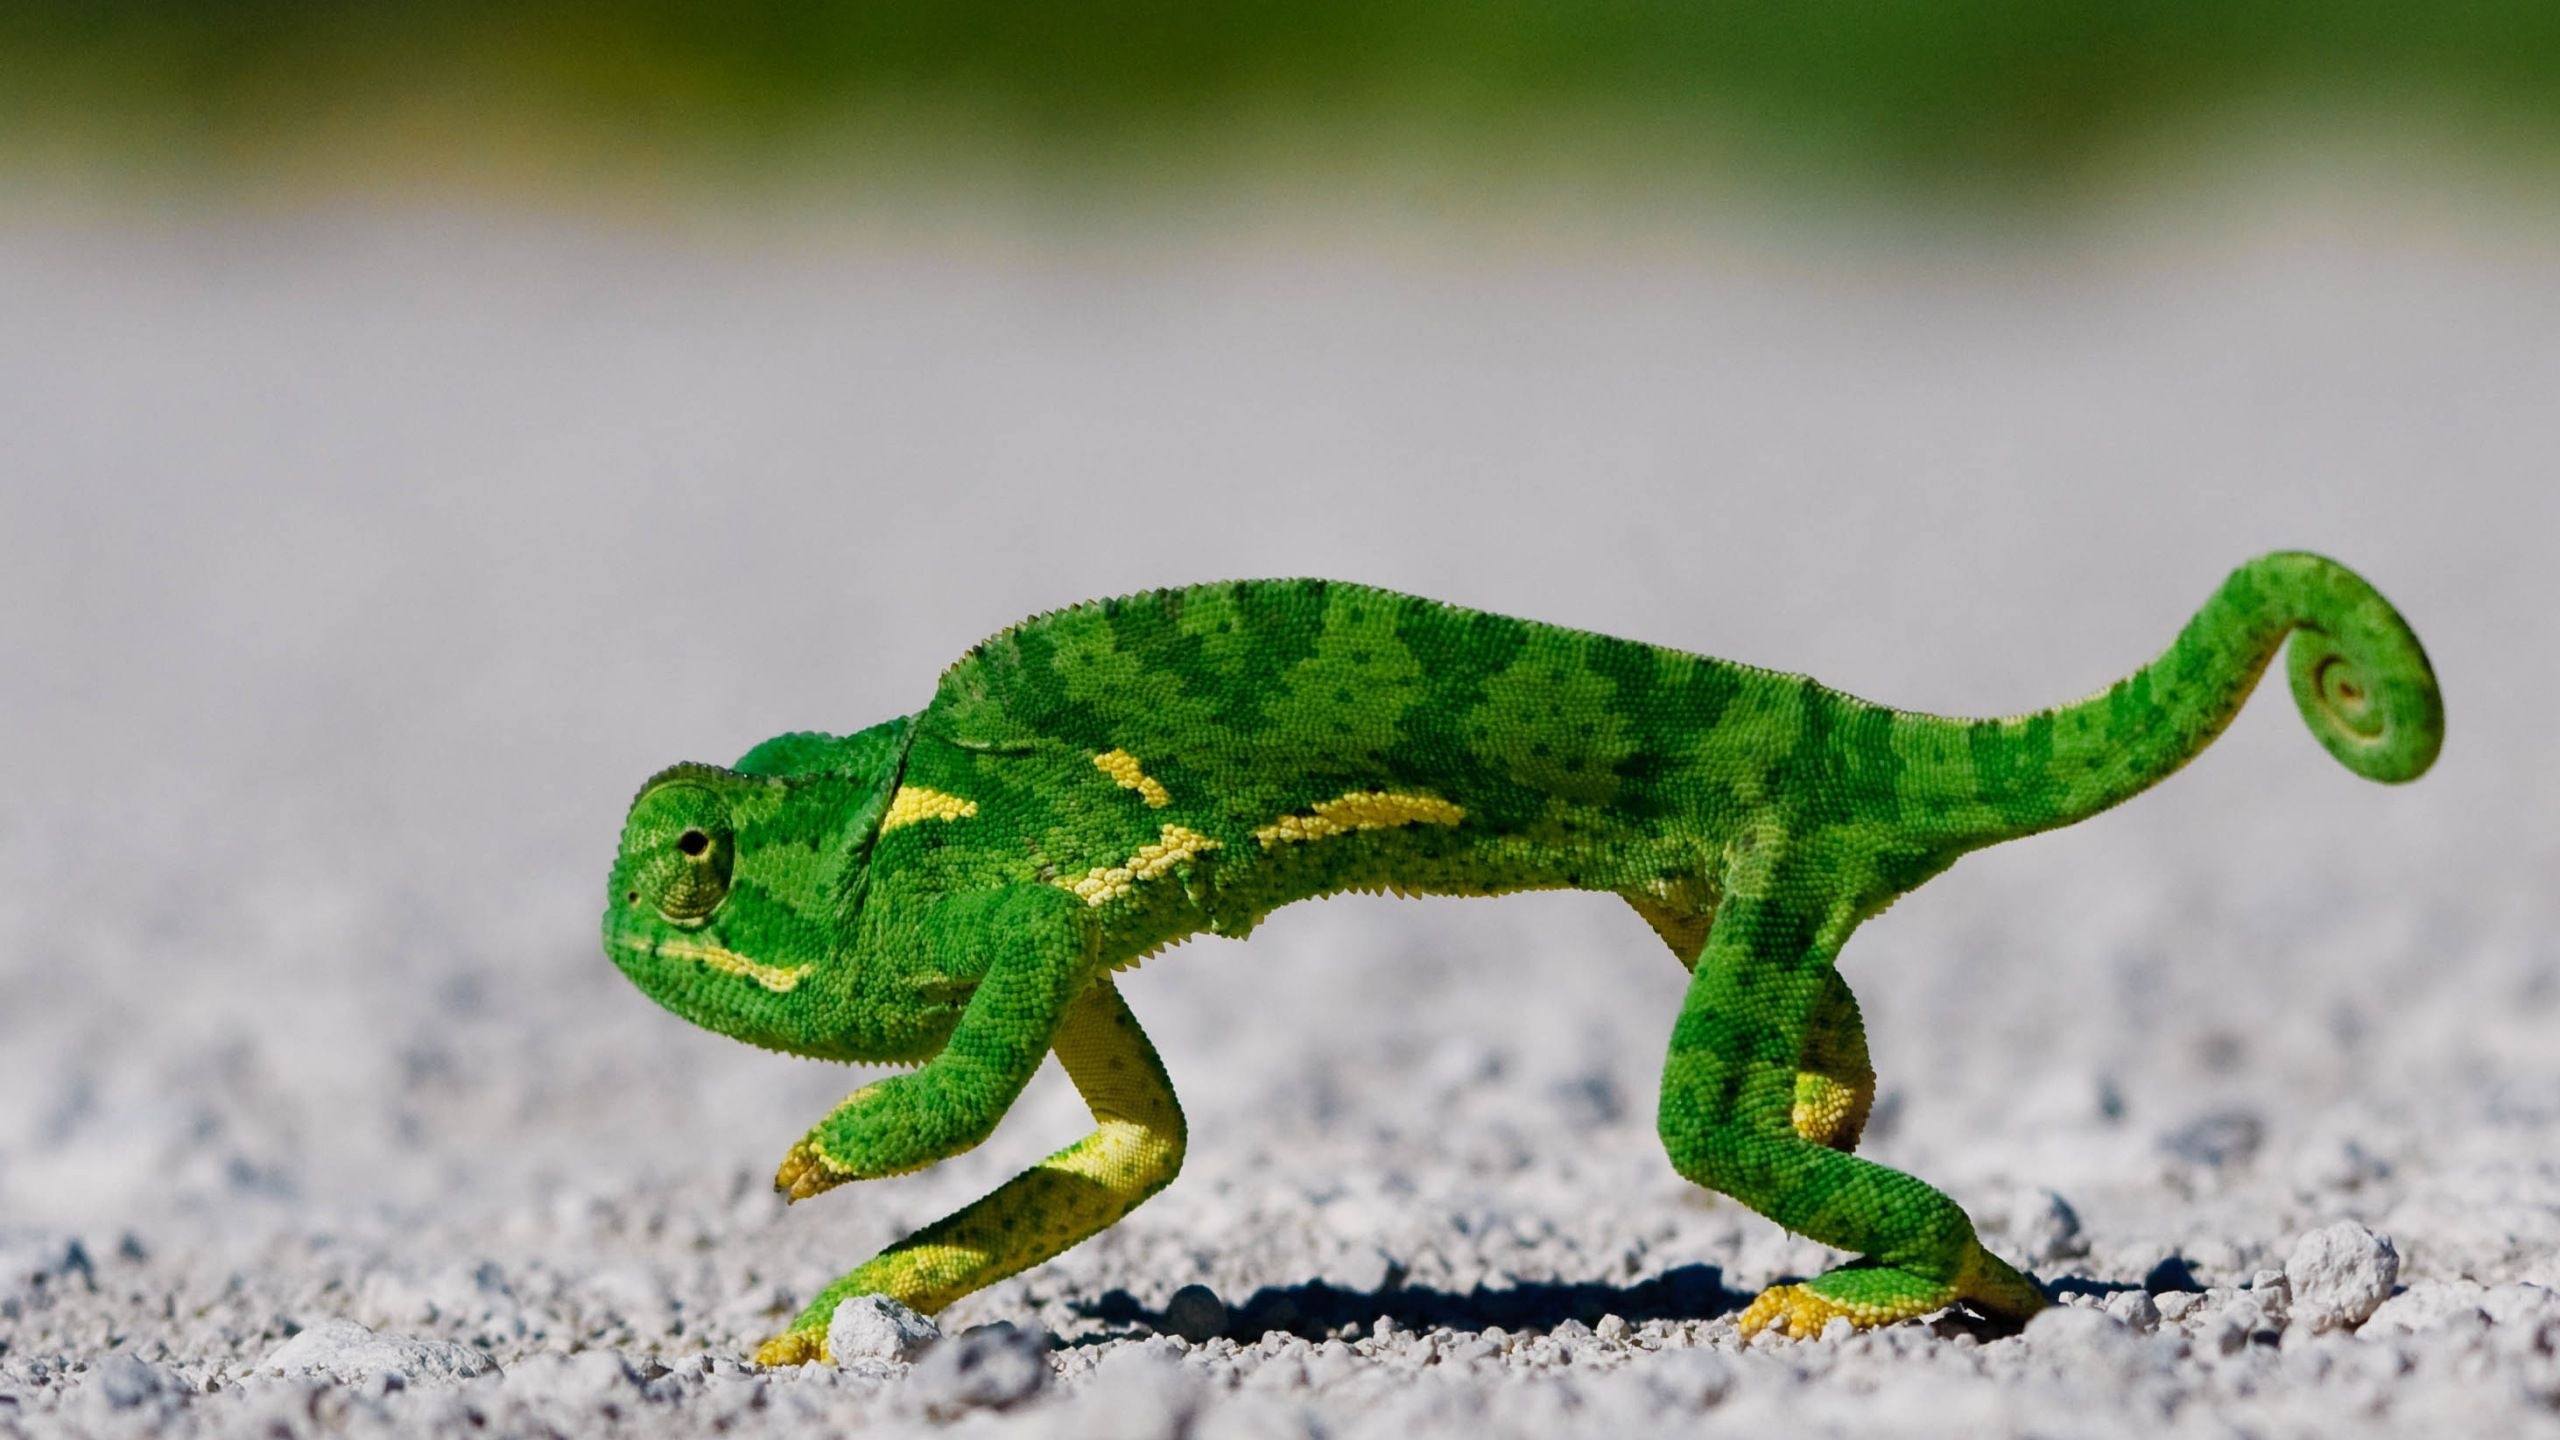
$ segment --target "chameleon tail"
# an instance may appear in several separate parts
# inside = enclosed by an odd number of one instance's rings
[[[2227,726],[2289,635],[2288,672],[2296,704],[2317,740],[2350,771],[2387,784],[2415,779],[2430,767],[2442,743],[2443,707],[2432,669],[2416,636],[2388,601],[2351,570],[2316,554],[2277,551],[2235,569],[2159,659],[2083,701],[2026,715],[1969,722],[1937,721],[1932,741],[1911,747],[1936,753],[1921,773],[1936,775],[1912,813],[1938,817],[1943,835],[1967,849],[2075,822],[2122,802],[2168,776],[2201,751]]]

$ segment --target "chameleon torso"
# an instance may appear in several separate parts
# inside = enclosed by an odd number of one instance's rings
[[[1352,585],[1252,583],[1157,593],[1063,611],[984,643],[951,670],[920,717],[872,861],[873,887],[942,890],[992,883],[1055,884],[1091,908],[1105,963],[1121,963],[1198,932],[1240,937],[1276,906],[1351,888],[1468,896],[1563,887],[1616,891],[1702,920],[1712,897],[1702,884],[1766,798],[1812,791],[1783,783],[1786,771],[1831,761],[1821,739],[1847,715],[1888,715],[1803,680],[1658,648]]]
[[[645,786],[627,823],[606,923],[607,950],[645,990],[687,1018],[771,1047],[832,1058],[923,1061],[914,1073],[863,1088],[791,1149],[776,1183],[793,1198],[930,1163],[983,1139],[1045,1055],[1056,1054],[1096,1114],[1096,1132],[828,1287],[761,1358],[812,1359],[839,1300],[874,1290],[930,1310],[1094,1234],[1173,1178],[1185,1139],[1169,1080],[1111,983],[1112,970],[1197,933],[1241,938],[1277,906],[1354,888],[1462,896],[1569,887],[1624,895],[1693,973],[1665,1069],[1659,1126],[1676,1169],[1866,1263],[1766,1293],[1741,1316],[1745,1330],[1881,1324],[1960,1301],[2013,1318],[2045,1303],[2036,1285],[1982,1248],[1960,1208],[1921,1182],[1852,1156],[1875,1086],[1856,1005],[1832,963],[1857,923],[1975,848],[2085,818],[2157,783],[2219,734],[2289,635],[2294,697],[2318,739],[2352,771],[2387,782],[2415,778],[2437,753],[2443,712],[2424,654],[2396,612],[2352,572],[2316,556],[2277,553],[2236,570],[2161,658],[2086,700],[2027,715],[1970,720],[1885,708],[1791,675],[1337,581],[1250,581],[1154,592],[1047,613],[982,642],[950,668],[923,710],[848,736],[796,733],[760,745],[732,770],[680,765]]]

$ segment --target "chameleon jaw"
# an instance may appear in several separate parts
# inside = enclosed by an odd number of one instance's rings
[[[742,977],[775,994],[789,994],[815,969],[813,965],[777,966],[757,961],[716,945],[683,939],[663,939],[642,934],[615,939],[615,946],[653,956],[692,961],[720,973]]]

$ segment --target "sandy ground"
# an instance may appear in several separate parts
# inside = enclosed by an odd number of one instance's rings
[[[2553,838],[2560,255],[2533,233],[2389,199],[2064,244],[1413,232],[1272,238],[1215,226],[1141,241],[807,227],[780,238],[435,213],[327,213],[200,223],[12,218],[0,232],[0,766],[0,1434],[804,1433],[847,1428],[1147,1436],[2499,1434],[2552,1425],[2560,1394],[2560,973]],[[1074,1096],[1050,1070],[978,1153],[784,1211],[766,1190],[782,1148],[859,1078],[690,1030],[627,987],[594,942],[603,873],[629,792],[661,764],[911,709],[970,641],[1037,608],[1148,585],[1269,572],[1346,576],[1781,667],[1918,709],[2002,713],[2081,695],[2155,653],[2232,562],[2283,545],[2344,557],[2401,603],[2445,677],[2452,736],[2436,773],[2404,791],[2357,783],[2309,742],[2277,687],[2170,786],[2094,823],[1973,858],[1862,931],[1844,965],[1865,1001],[1886,1094],[1868,1152],[1944,1184],[2074,1307],[2016,1337],[1948,1318],[1849,1339],[1739,1345],[1730,1313],[1759,1286],[1831,1257],[1672,1175],[1651,1130],[1656,1068],[1683,977],[1635,916],[1600,896],[1300,906],[1241,946],[1202,941],[1127,979],[1193,1117],[1189,1172],[1114,1232],[944,1314],[945,1330],[1011,1322],[903,1361],[759,1374],[738,1358],[826,1279],[1080,1130]],[[2345,1221],[2389,1237],[2399,1269],[2282,1273],[2304,1236]],[[1217,1339],[1177,1339],[1166,1306],[1196,1284],[1230,1307]],[[2382,1278],[2397,1291],[2358,1327],[2351,1295]]]

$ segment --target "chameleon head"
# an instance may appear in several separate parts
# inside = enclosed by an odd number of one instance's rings
[[[900,717],[849,735],[787,734],[757,745],[732,769],[700,764],[674,765],[646,782],[631,805],[610,882],[602,935],[608,955],[648,996],[687,1020],[767,1048],[844,1061],[902,1059],[929,1053],[951,1021],[948,1004],[913,994],[893,965],[860,963],[857,942],[870,851],[893,793],[913,717]]]
[[[843,820],[842,797],[792,792],[843,787],[681,764],[650,779],[631,805],[611,880],[602,936],[611,959],[652,998],[693,1022],[766,1046],[806,1052],[825,1041],[828,1003],[843,992],[829,981],[848,855],[830,831]]]

